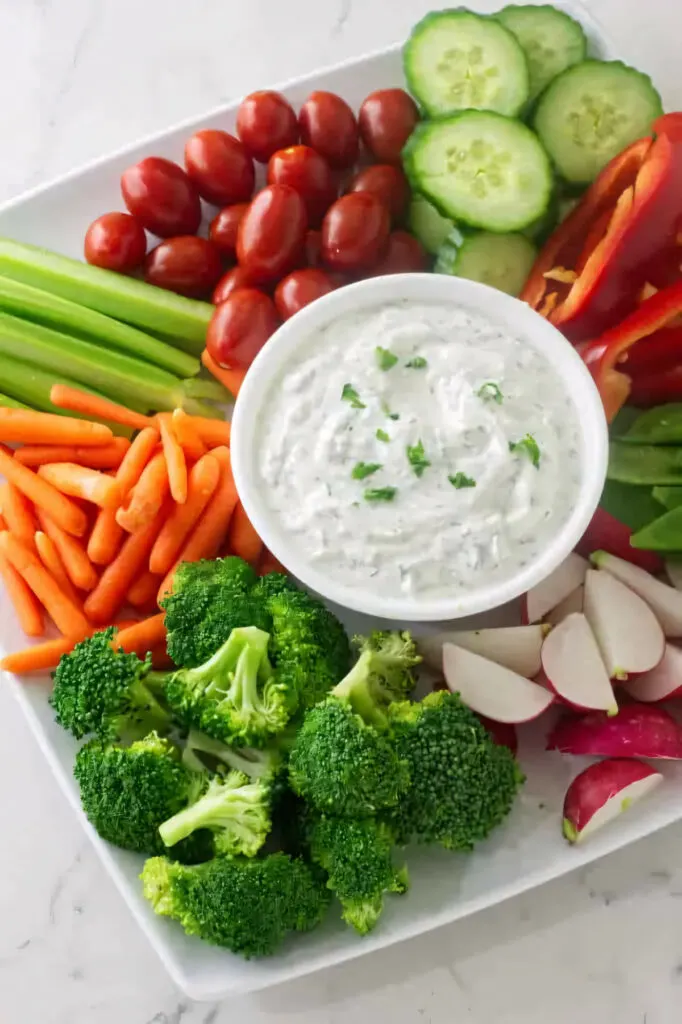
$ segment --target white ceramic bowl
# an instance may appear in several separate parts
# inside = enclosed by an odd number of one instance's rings
[[[250,369],[240,393],[232,420],[231,454],[235,480],[243,506],[265,544],[282,564],[307,586],[337,604],[378,617],[412,621],[433,621],[458,618],[493,609],[521,595],[548,575],[567,556],[582,535],[598,503],[604,483],[608,450],[607,428],[600,399],[590,375],[576,351],[553,326],[521,302],[487,286],[450,276],[430,274],[410,274],[369,279],[340,289],[314,302],[284,324],[263,348]],[[571,514],[539,556],[505,580],[476,588],[457,596],[434,599],[400,596],[389,598],[335,580],[308,563],[302,550],[294,547],[265,498],[258,470],[259,427],[265,399],[278,376],[295,364],[297,350],[311,335],[342,315],[399,299],[455,305],[482,315],[539,350],[563,380],[576,409],[580,433],[581,478],[579,492]]]

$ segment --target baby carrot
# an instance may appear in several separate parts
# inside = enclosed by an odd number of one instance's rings
[[[124,498],[138,481],[159,440],[159,435],[155,428],[147,427],[139,433],[132,443],[119,467],[115,477]],[[111,562],[119,549],[123,535],[123,531],[116,521],[116,512],[110,508],[99,512],[88,541],[87,551],[90,558],[95,564],[105,565]]]
[[[263,542],[256,532],[241,503],[238,502],[230,520],[227,545],[227,549],[230,553],[238,556],[253,565],[257,563],[263,549]]]
[[[43,672],[57,667],[62,656],[71,653],[76,645],[92,633],[91,629],[86,633],[79,635],[58,637],[24,649],[5,656],[0,662],[0,669],[17,674],[23,674]]]
[[[172,428],[170,418],[161,417],[159,421],[159,427],[171,494],[175,502],[183,505],[187,499],[187,469],[184,451],[176,438]]]
[[[130,442],[126,438],[116,437],[107,444],[95,447],[89,447],[49,445],[25,445],[15,452],[15,460],[24,466],[35,467],[48,463],[72,462],[84,467],[104,470],[118,468],[130,446]]]
[[[202,363],[207,370],[236,398],[246,375],[246,370],[231,368],[224,368],[214,361],[206,349],[203,350],[201,358]]]
[[[81,537],[87,529],[87,517],[84,512],[51,484],[41,478],[32,470],[16,462],[5,447],[0,445],[0,474],[17,487],[34,505],[47,511],[56,522],[68,533]]]
[[[142,472],[138,481],[131,492],[128,504],[116,512],[116,523],[129,533],[140,530],[154,520],[167,496],[169,489],[169,479],[164,453],[160,452],[153,456]]]
[[[127,537],[115,558],[104,570],[97,585],[86,598],[84,609],[87,616],[92,622],[105,624],[111,621],[121,607],[132,584],[148,562],[150,552],[166,515],[163,508],[154,519],[141,529]]]
[[[87,632],[89,624],[83,613],[63,592],[53,577],[30,550],[8,532],[2,532],[0,536],[0,551],[20,574],[51,617],[58,629],[65,635],[82,634]]]
[[[192,424],[203,442],[207,445],[209,449],[221,446],[225,446],[229,447],[231,434],[231,425],[229,421],[225,420],[216,420],[205,417],[197,416],[191,417]]]
[[[142,656],[147,652],[161,643],[165,644],[166,632],[163,613],[159,613],[118,632],[114,641],[117,647],[122,647],[124,651],[137,653]]]
[[[172,580],[177,564],[214,558],[220,549],[227,532],[231,516],[238,499],[237,492],[232,475],[229,448],[216,448],[210,453],[221,464],[221,477],[217,487],[204,512],[183,547],[174,566],[170,569],[161,586],[157,599],[159,603],[172,586]]]
[[[104,425],[74,418],[29,410],[1,407],[0,412],[0,441],[33,444],[67,444],[87,446],[106,444],[112,440],[113,434],[110,428]]]
[[[206,454],[196,463],[189,473],[187,501],[182,505],[175,505],[158,536],[151,553],[149,566],[152,573],[165,575],[172,566],[187,537],[206,507],[218,484],[221,474],[221,468],[217,459],[211,454]]]
[[[49,482],[62,493],[93,503],[103,508],[114,508],[119,506],[122,499],[120,486],[115,479],[102,472],[68,462],[62,463],[46,463],[38,468],[38,475]]]
[[[155,610],[156,602],[156,596],[161,580],[160,574],[155,574],[147,570],[139,575],[133,583],[127,593],[126,598],[127,602],[135,608],[144,611],[151,611]]]
[[[91,418],[100,419],[138,429],[142,429],[151,423],[150,419],[119,404],[95,395],[84,392],[79,389],[59,384],[52,386],[50,394],[50,399],[53,405],[60,408],[80,413]]]
[[[53,576],[63,591],[76,606],[81,607],[82,603],[65,569],[56,546],[50,537],[44,532],[36,530],[35,539],[35,546],[39,557],[44,566]]]
[[[287,571],[284,567],[267,548],[264,548],[258,567],[258,574],[261,576],[271,573],[276,573],[287,574]]]
[[[192,418],[182,408],[176,408],[172,415],[172,427],[176,437],[188,457],[196,461],[207,452],[207,448],[196,428]]]
[[[34,535],[37,528],[37,521],[31,504],[25,496],[11,483],[0,484],[0,508],[8,529],[30,548],[34,548]]]
[[[2,554],[0,558],[0,573],[13,606],[22,630],[28,636],[35,637],[43,635],[44,629],[43,609],[40,602],[13,564]]]
[[[98,575],[81,542],[64,532],[47,513],[39,510],[38,517],[42,531],[50,538],[57,552],[67,574],[72,583],[77,589],[90,591],[97,585]]]

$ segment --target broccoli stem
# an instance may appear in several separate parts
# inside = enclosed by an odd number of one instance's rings
[[[244,844],[244,850],[234,850],[251,856],[261,844],[269,828],[266,789],[259,783],[251,782],[246,776],[235,772],[225,780],[213,779],[204,795],[195,802],[162,824],[158,830],[165,845],[171,847],[198,829],[206,828],[218,831],[223,830],[233,835],[238,843]]]
[[[338,698],[347,700],[355,712],[361,716],[366,723],[382,727],[386,724],[386,718],[374,698],[369,682],[370,671],[374,656],[372,651],[365,651],[344,679],[331,691],[332,695]]]

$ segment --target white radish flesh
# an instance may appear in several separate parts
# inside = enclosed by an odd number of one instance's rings
[[[525,596],[524,602],[525,620],[530,624],[541,621],[550,611],[558,605],[583,583],[589,565],[587,561],[576,553],[571,553],[565,561],[544,580],[529,591]]]
[[[465,704],[477,713],[498,722],[514,724],[532,720],[540,716],[554,702],[554,694],[514,672],[465,649],[448,643],[443,647],[443,671],[448,688],[451,692],[458,693]]]
[[[565,797],[563,812],[563,834],[570,843],[579,843],[613,820],[651,792],[663,780],[663,776],[653,768],[636,760],[618,758],[605,760],[590,766],[577,776],[570,785]]]
[[[618,708],[609,677],[604,665],[597,642],[585,616],[580,613],[572,613],[550,632],[542,648],[542,667],[549,685],[561,699],[575,707],[584,710],[600,710],[615,714]]]
[[[682,591],[682,560],[676,559],[670,559],[665,562],[666,573],[671,584],[677,591]]]
[[[665,642],[663,631],[656,617],[649,607],[636,593],[614,576],[595,570],[589,570],[585,579],[584,613],[594,633],[610,678],[623,679],[634,673],[648,672],[658,664],[663,657]]]
[[[544,621],[551,625],[556,625],[563,621],[569,615],[576,612],[582,613],[584,609],[584,584],[577,588],[565,599],[545,616]]]
[[[666,636],[671,638],[682,637],[682,592],[660,581],[640,567],[602,551],[593,553],[591,561],[600,569],[604,570],[627,586],[644,600],[655,614]]]
[[[617,716],[611,717],[599,712],[593,712],[580,718],[570,715],[565,716],[554,727],[549,736],[546,749],[576,755],[677,760],[682,759],[682,729],[671,715],[663,709],[651,704],[633,703],[622,706]]]
[[[670,644],[666,644],[665,651],[663,657],[657,666],[649,672],[640,675],[626,681],[623,686],[634,699],[646,703],[655,703],[682,696],[682,650]]]
[[[539,625],[495,628],[477,630],[445,632],[419,638],[418,646],[426,664],[435,670],[441,671],[443,658],[443,647],[445,643],[450,643],[482,656],[519,674],[529,678],[536,675],[541,665],[540,652],[548,627]]]

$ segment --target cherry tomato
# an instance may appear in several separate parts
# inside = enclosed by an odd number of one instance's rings
[[[117,272],[129,272],[137,268],[144,260],[146,249],[146,237],[144,229],[138,220],[129,214],[118,212],[111,212],[98,217],[89,227],[86,233],[84,243],[84,255],[88,263]]]
[[[322,263],[321,249],[322,245],[322,235],[320,230],[311,229],[306,233],[304,245],[305,247],[305,263],[310,267],[320,267]]]
[[[238,262],[247,269],[260,284],[276,280],[295,267],[303,252],[307,221],[305,206],[298,192],[286,185],[268,185],[254,198],[239,225],[237,243]]]
[[[215,309],[207,330],[206,344],[209,354],[222,366],[247,368],[268,339],[280,325],[272,299],[256,288],[242,288],[236,290]]]
[[[193,235],[175,237],[164,241],[151,251],[145,260],[144,271],[145,280],[149,283],[191,297],[201,297],[213,288],[222,273],[222,265],[219,251],[211,242]]]
[[[237,289],[254,286],[256,282],[252,275],[244,268],[236,265],[221,277],[212,294],[212,301],[216,306],[223,302]]]
[[[201,196],[209,202],[219,206],[250,200],[254,189],[255,173],[253,162],[242,143],[232,135],[220,130],[201,130],[190,137],[185,146],[184,154],[187,173]]]
[[[238,135],[250,155],[259,162],[266,163],[277,150],[294,145],[298,142],[299,131],[295,113],[288,101],[279,93],[272,91],[259,91],[251,94],[242,101],[238,110],[236,122]]]
[[[359,135],[357,122],[351,109],[342,98],[333,93],[322,91],[314,91],[306,100],[299,113],[299,123],[302,141],[314,149],[327,160],[332,167],[341,169],[353,165],[357,159],[359,146]]]
[[[360,133],[364,144],[377,161],[400,165],[402,148],[419,120],[419,111],[413,99],[402,89],[394,88],[373,92],[363,102],[358,117]]]
[[[427,271],[429,263],[428,254],[420,242],[412,235],[406,231],[398,230],[390,234],[386,250],[381,260],[372,270],[372,276],[380,276],[391,274]]]
[[[330,167],[326,160],[310,147],[302,145],[296,145],[276,152],[269,160],[267,178],[269,184],[283,184],[294,188],[302,197],[306,207],[309,223],[319,225],[325,212],[337,197],[337,186]]]
[[[250,204],[245,202],[225,207],[217,215],[210,224],[209,233],[209,239],[218,247],[222,254],[230,259],[235,260],[238,228]]]
[[[324,271],[314,268],[306,268],[293,272],[281,281],[275,290],[274,299],[277,311],[283,320],[288,319],[305,306],[335,289],[331,279]]]
[[[400,168],[387,164],[377,164],[366,168],[358,173],[351,184],[349,191],[354,192],[363,191],[372,193],[387,206],[393,223],[400,223],[404,218],[410,198],[410,190],[406,177]]]
[[[376,196],[368,192],[354,192],[341,197],[330,208],[324,219],[322,229],[322,256],[325,264],[333,270],[350,271],[370,268],[382,258],[389,234],[390,220],[387,208]]]
[[[121,188],[126,207],[149,231],[162,238],[196,233],[201,220],[201,206],[198,193],[183,169],[171,161],[157,157],[148,157],[124,171],[121,178]]]

